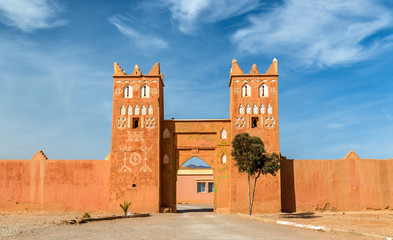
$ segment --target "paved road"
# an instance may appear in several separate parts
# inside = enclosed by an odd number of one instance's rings
[[[187,212],[187,208],[180,207],[181,213],[173,214],[155,214],[151,217],[132,219],[123,219],[111,221],[93,222],[80,225],[70,225],[52,226],[44,228],[31,230],[30,232],[23,232],[15,236],[8,237],[3,239],[111,239],[216,239],[303,239],[364,239],[348,235],[313,231],[296,228],[263,223],[245,219],[236,215],[217,214],[204,210],[197,211],[192,207]]]

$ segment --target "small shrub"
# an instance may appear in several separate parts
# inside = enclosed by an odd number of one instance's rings
[[[131,202],[126,202],[125,200],[124,204],[120,204],[120,206],[123,210],[124,212],[125,217],[127,214],[128,209],[131,204]]]
[[[89,218],[92,216],[87,212],[85,212],[83,216],[82,214],[82,218]]]

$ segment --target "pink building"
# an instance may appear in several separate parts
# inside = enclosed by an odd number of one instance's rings
[[[213,204],[214,200],[214,194],[213,169],[206,169],[200,168],[196,169],[183,167],[178,170],[177,183],[177,203],[181,203],[183,204],[188,203],[209,204]]]

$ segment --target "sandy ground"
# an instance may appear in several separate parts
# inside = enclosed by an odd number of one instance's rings
[[[320,212],[312,213],[314,212],[294,213],[268,214],[259,215],[257,213],[256,216],[261,216],[261,217],[274,219],[318,226],[355,231],[365,233],[393,237],[393,210],[383,210],[379,211],[350,212]]]

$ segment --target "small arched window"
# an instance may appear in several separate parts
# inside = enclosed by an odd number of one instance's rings
[[[127,114],[130,115],[132,115],[132,108],[129,104],[127,111]]]
[[[258,114],[258,108],[254,103],[253,110],[253,114]]]
[[[168,139],[170,137],[170,133],[168,129],[166,128],[163,133],[163,137],[164,139]]]
[[[260,114],[265,114],[265,108],[263,104],[260,106]]]
[[[251,88],[248,84],[244,84],[246,85],[243,85],[242,90],[242,97],[252,96],[251,95]]]
[[[227,133],[225,129],[222,129],[221,134],[221,139],[227,139]]]
[[[141,98],[149,98],[150,94],[150,90],[149,85],[148,87],[145,83],[144,86],[143,84],[140,90],[141,90]]]
[[[247,103],[246,108],[246,112],[247,114],[251,114],[251,108]]]
[[[153,115],[153,109],[151,105],[149,105],[148,109],[148,113],[149,115]]]
[[[134,109],[134,113],[135,115],[139,115],[139,108],[137,104]]]
[[[270,104],[267,106],[267,114],[272,114],[272,108]]]
[[[124,98],[132,98],[133,96],[133,88],[131,86],[127,85],[124,87]]]
[[[165,164],[169,164],[169,157],[166,153],[163,159],[163,163]]]
[[[143,105],[142,104],[141,111],[141,115],[146,115],[146,107]]]
[[[244,114],[244,106],[243,108],[242,103],[239,107],[239,114]]]
[[[259,96],[262,97],[268,97],[268,86],[265,84],[264,84],[260,86],[259,89]]]
[[[221,161],[222,163],[226,163],[227,159],[226,155],[223,153],[221,157]]]
[[[124,105],[122,105],[120,110],[120,114],[123,115],[125,115],[126,111],[126,109]]]

